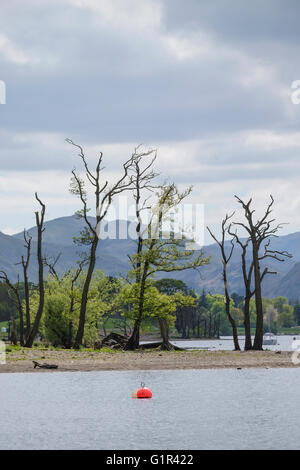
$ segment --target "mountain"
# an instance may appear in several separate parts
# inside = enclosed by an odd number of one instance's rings
[[[270,259],[268,266],[278,272],[277,276],[273,275],[266,276],[263,287],[263,294],[267,297],[274,297],[278,295],[284,295],[293,300],[300,297],[300,232],[291,234],[272,239],[272,250],[286,250],[292,254],[293,258],[281,263]],[[126,235],[128,229],[132,235],[135,229],[134,224],[124,220],[119,220],[112,222],[105,223],[101,232],[101,240],[98,247],[96,268],[101,269],[111,275],[124,275],[129,269],[128,255],[135,251],[136,241]],[[57,272],[61,274],[69,268],[76,265],[79,252],[83,249],[73,243],[73,238],[79,235],[84,226],[83,221],[75,216],[64,217],[45,222],[45,231],[43,235],[44,243],[44,254],[53,259],[59,254],[61,255],[56,266]],[[200,292],[204,289],[208,292],[215,293],[223,293],[222,268],[218,247],[215,243],[204,247],[204,253],[212,258],[210,264],[201,268],[197,271],[191,270],[179,273],[173,273],[168,276],[181,279],[189,286]],[[20,262],[21,255],[25,253],[23,233],[11,236],[0,233],[0,268],[5,270],[12,281],[16,281],[19,275],[22,280],[22,273],[21,266],[16,264]],[[240,260],[240,251],[238,246],[234,252],[229,269],[230,284],[231,292],[243,293],[243,284]],[[31,280],[37,281],[38,269],[35,255],[37,248],[37,232],[35,227],[28,230],[32,238],[32,261],[29,273]],[[95,219],[91,218],[91,222],[95,224]]]
[[[43,249],[44,255],[51,259],[55,259],[59,253],[60,255],[59,259],[55,267],[58,273],[61,274],[71,267],[76,265],[80,252],[84,251],[86,247],[80,247],[73,243],[73,237],[79,236],[81,231],[84,227],[84,223],[74,215],[70,217],[64,217],[45,222],[45,231],[43,234]],[[128,262],[127,253],[132,253],[135,247],[135,241],[127,238],[119,239],[114,239],[102,239],[97,251],[97,256],[96,269],[101,269],[111,275],[125,274],[128,269]],[[22,279],[22,272],[21,267],[14,265],[20,261],[21,254],[25,252],[23,240],[23,232],[10,236],[1,234],[5,239],[9,239],[12,247],[18,247],[13,250],[8,247],[8,242],[4,243],[3,250],[0,236],[0,268],[6,266],[10,273],[12,280],[16,281],[18,274]],[[108,233],[117,235],[121,232],[126,230],[129,224],[127,221],[117,221],[115,222],[105,223],[101,232],[103,238]],[[35,226],[27,231],[32,238],[32,254],[36,253],[37,249],[37,231]],[[36,262],[32,262],[29,271],[30,278],[36,282],[38,275],[38,267]],[[95,223],[94,219],[90,218],[91,223]]]
[[[276,291],[276,295],[284,296],[288,298],[293,301],[300,299],[300,263],[296,263],[290,271],[278,281],[275,287],[274,291]]]

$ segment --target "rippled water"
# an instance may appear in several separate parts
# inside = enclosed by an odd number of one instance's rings
[[[0,374],[0,398],[1,402],[0,417],[1,428],[0,437],[0,449],[295,449],[300,449],[300,369],[259,369],[225,370],[147,371],[105,371],[101,372]],[[142,380],[153,390],[153,400],[135,400],[131,398],[131,391],[137,388]]]

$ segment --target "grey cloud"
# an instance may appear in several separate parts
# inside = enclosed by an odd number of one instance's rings
[[[196,0],[187,0],[183,2],[180,0],[166,0],[163,2],[164,8],[164,20],[167,28],[173,28],[177,30],[197,30],[201,28],[212,31],[217,35],[226,40],[231,39],[237,41],[252,41],[256,42],[262,40],[287,41],[287,42],[296,40],[300,38],[300,31],[298,25],[298,20],[300,12],[300,3],[296,0],[268,0],[263,2],[260,0],[253,0],[251,2],[244,2],[233,0],[215,0],[212,2],[208,2]]]
[[[300,31],[298,25],[300,5],[296,0],[285,0],[241,2],[234,0],[217,0],[213,2],[194,0],[153,0],[161,7],[162,15],[161,23],[142,31],[129,21],[123,28],[101,22],[93,10],[75,7],[64,1],[12,0],[1,5],[0,32],[10,40],[12,48],[29,59],[26,63],[2,53],[0,40],[0,79],[5,81],[7,86],[7,104],[0,107],[1,170],[36,171],[58,170],[69,172],[74,164],[74,152],[63,142],[66,136],[86,146],[113,144],[135,145],[141,142],[153,147],[176,146],[178,142],[211,141],[211,149],[194,150],[191,168],[184,168],[184,163],[171,162],[169,174],[176,181],[188,184],[206,182],[221,184],[222,180],[249,180],[254,189],[257,181],[265,177],[269,180],[294,178],[299,145],[289,145],[286,139],[290,132],[299,130],[300,108],[292,105],[288,94],[284,97],[281,90],[288,90],[292,80],[300,79],[300,68],[298,64]],[[282,147],[269,150],[262,145],[246,147],[242,137],[236,138],[239,133],[246,136],[254,130],[268,130],[283,136]],[[202,53],[180,58],[167,49],[168,40],[177,39],[189,51],[189,41],[197,47],[201,45],[202,33],[211,39],[210,49]],[[123,156],[121,150],[110,163],[114,172]]]
[[[243,73],[237,60],[219,56],[216,43],[215,56],[182,62],[173,60],[161,47],[158,40],[146,33],[144,37],[99,27],[93,18],[93,12],[55,3],[51,6],[30,8],[29,1],[23,16],[17,16],[17,26],[10,37],[27,52],[41,57],[41,63],[24,65],[5,64],[3,79],[7,81],[8,93],[8,103],[5,109],[0,109],[2,126],[13,129],[62,132],[69,135],[74,133],[80,137],[100,141],[150,141],[154,143],[174,138],[189,139],[198,137],[201,133],[225,130],[230,131],[262,126],[266,127],[273,126],[286,119],[281,99],[272,88],[272,83],[245,87],[236,79]],[[218,27],[208,18],[215,18],[218,8],[198,7],[205,2],[190,2],[186,14],[193,12],[218,31]],[[160,33],[168,33],[169,18],[176,14],[181,17],[183,3],[179,2],[168,9]],[[221,2],[218,20],[227,23],[221,8],[230,7],[230,3]],[[12,19],[9,18],[4,29],[9,36],[12,28]],[[47,55],[57,57],[57,63],[47,65]],[[201,8],[210,12],[201,15]],[[298,117],[292,125],[299,125]],[[184,13],[181,20],[184,26],[185,17]]]

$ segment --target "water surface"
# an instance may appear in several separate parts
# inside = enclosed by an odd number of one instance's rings
[[[126,371],[34,373],[0,374],[1,423],[0,449],[295,449],[300,449],[300,369],[259,369],[231,370]],[[153,400],[135,400],[131,398],[131,391],[137,388],[142,380],[153,390]]]
[[[233,338],[230,336],[221,336],[220,339],[206,339],[178,340],[172,340],[171,342],[183,348],[194,349],[221,350],[233,350],[234,348]],[[300,338],[299,336],[289,335],[282,335],[277,337],[277,345],[266,345],[262,347],[266,350],[279,351],[277,350],[286,351],[293,351],[292,344],[295,337],[298,341]],[[242,350],[244,348],[245,340],[245,336],[239,336],[239,343]]]

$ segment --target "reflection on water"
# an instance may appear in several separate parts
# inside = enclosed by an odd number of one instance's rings
[[[0,375],[1,424],[0,449],[278,449],[300,449],[300,409],[299,405],[300,373],[298,369],[201,370],[101,372],[4,374]],[[153,391],[153,400],[132,400],[131,393],[143,380]]]

